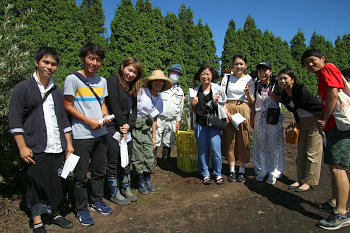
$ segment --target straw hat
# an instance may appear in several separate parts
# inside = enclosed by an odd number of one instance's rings
[[[166,90],[170,89],[173,85],[170,79],[166,77],[163,71],[158,70],[154,70],[151,74],[151,76],[150,76],[143,81],[144,85],[144,87],[149,88],[149,82],[155,80],[164,80],[164,87],[160,92],[166,91]]]

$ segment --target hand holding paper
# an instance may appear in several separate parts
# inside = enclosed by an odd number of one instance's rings
[[[113,120],[115,117],[115,115],[113,114],[107,117],[106,118],[106,119]],[[102,124],[105,118],[101,118],[103,119],[98,120],[99,123]]]
[[[238,131],[239,130],[238,125],[239,127],[239,124],[243,122],[243,121],[247,119],[243,117],[240,113],[237,113],[231,116],[232,118],[231,123],[232,121],[232,123],[235,127]]]
[[[63,169],[61,173],[61,177],[65,179],[66,179],[70,172],[72,172],[76,166],[80,158],[80,157],[74,154],[70,154],[68,158],[65,162]]]

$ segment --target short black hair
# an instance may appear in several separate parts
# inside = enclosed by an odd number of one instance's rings
[[[103,60],[105,57],[105,53],[103,49],[100,45],[96,44],[97,43],[88,42],[82,49],[81,47],[80,53],[80,57],[84,57],[86,56],[88,52],[93,53],[97,55]]]
[[[51,55],[56,58],[57,64],[57,65],[59,64],[60,56],[58,52],[53,48],[45,46],[41,47],[36,51],[35,59],[38,64],[40,60],[41,60],[44,55]]]
[[[304,67],[304,60],[309,57],[313,56],[315,57],[322,58],[324,55],[320,49],[308,49],[310,50],[306,50],[303,54],[301,58],[301,63]]]
[[[237,59],[235,58],[239,58],[242,59],[247,65],[247,59],[245,55],[241,53],[236,53],[238,54],[235,54],[233,58],[232,63],[235,63],[233,62]]]
[[[346,68],[348,69],[343,69],[341,72],[345,79],[347,79],[347,77],[350,77],[350,68]],[[349,81],[348,79],[347,81]]]
[[[343,69],[341,72],[344,77],[347,76],[349,76],[350,78],[350,68],[346,68],[348,69]]]

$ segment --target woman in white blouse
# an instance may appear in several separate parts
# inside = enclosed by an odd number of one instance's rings
[[[245,173],[245,163],[250,162],[249,139],[250,111],[249,105],[254,104],[254,90],[255,88],[254,81],[250,75],[243,73],[247,67],[247,59],[245,55],[238,52],[233,58],[233,66],[234,74],[229,74],[224,76],[221,85],[225,91],[227,96],[227,101],[225,105],[225,109],[227,116],[227,124],[226,128],[223,132],[221,141],[222,153],[228,161],[230,166],[230,174],[228,180],[229,182],[233,182],[236,180],[235,161],[238,160],[240,165],[239,172],[237,179],[238,182],[246,182]],[[237,113],[239,113],[246,119],[239,125],[237,130],[232,123],[232,116]]]

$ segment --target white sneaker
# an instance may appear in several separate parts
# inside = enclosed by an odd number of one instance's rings
[[[269,177],[266,182],[267,184],[271,184],[272,185],[276,183],[276,178],[274,177],[269,176]]]

